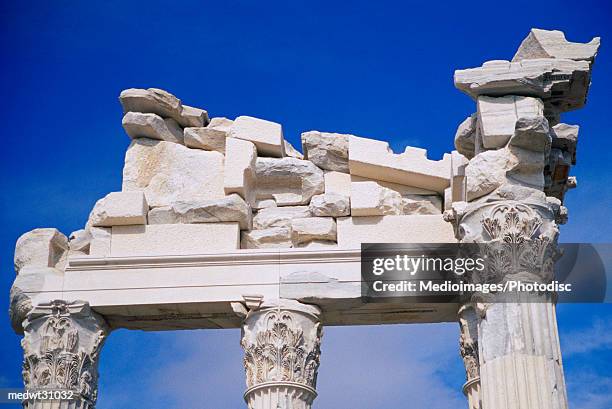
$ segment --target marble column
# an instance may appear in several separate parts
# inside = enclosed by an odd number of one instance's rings
[[[465,304],[460,309],[458,313],[458,319],[460,326],[460,351],[464,364],[466,372],[466,381],[463,387],[463,391],[468,401],[468,409],[481,409],[480,380],[480,371],[478,347],[478,322],[476,313],[474,307],[469,304]]]
[[[478,350],[482,409],[564,409],[568,408],[553,296],[546,293],[536,296],[522,292],[499,293],[473,294],[472,299],[477,318]],[[479,243],[480,254],[485,260],[485,269],[470,276],[468,280],[475,283],[492,283],[503,284],[510,281],[526,283],[549,283],[553,277],[553,267],[557,254],[558,221],[564,217],[563,210],[555,200],[533,198],[529,201],[493,200],[468,204],[464,202],[453,204],[453,209],[446,218],[454,223],[458,239],[463,243]]]
[[[249,409],[309,409],[317,395],[316,390],[317,373],[319,365],[322,328],[319,318],[320,310],[315,306],[304,304],[291,300],[264,304],[256,309],[249,310],[243,322],[241,345],[245,352],[244,361],[247,388],[244,397]]]
[[[46,304],[40,304],[31,309],[23,323],[24,337],[21,343],[24,351],[23,376],[26,391],[37,396],[22,403],[25,409],[93,409],[96,403],[98,387],[98,358],[103,343],[108,333],[108,327],[103,318],[91,310],[86,302],[53,301]]]

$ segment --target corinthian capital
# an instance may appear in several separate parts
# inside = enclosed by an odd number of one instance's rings
[[[24,323],[25,336],[22,341],[24,353],[23,376],[25,388],[30,392],[45,391],[61,392],[61,400],[78,403],[76,407],[85,409],[94,407],[97,398],[98,380],[98,358],[101,347],[108,333],[108,328],[103,318],[92,311],[86,302],[78,302],[52,301],[51,303],[38,305],[31,310]],[[23,404],[28,408],[39,408],[42,403],[37,399]]]
[[[301,408],[309,408],[316,395],[317,370],[319,366],[322,329],[319,317],[320,312],[317,307],[293,301],[284,301],[278,304],[264,305],[259,309],[249,312],[244,321],[241,344],[245,352],[244,361],[247,388],[245,399],[251,409]]]
[[[557,239],[559,232],[556,222],[557,214],[554,205],[545,200],[531,201],[494,200],[478,203],[459,203],[447,216],[447,220],[454,224],[457,239],[464,243],[477,243],[478,254],[485,259],[485,270],[474,273],[471,278],[473,282],[488,283],[498,283],[511,278],[519,278],[527,281],[546,282],[552,280],[553,266],[557,256]]]

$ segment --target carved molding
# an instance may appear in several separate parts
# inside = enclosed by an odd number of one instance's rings
[[[75,393],[74,398],[86,400],[92,407],[97,400],[98,382],[98,356],[108,332],[106,324],[102,318],[90,310],[88,304],[80,302],[70,303],[63,301],[54,301],[49,304],[36,306],[30,313],[24,325],[25,335],[21,343],[24,351],[23,378],[26,390],[68,390]]]

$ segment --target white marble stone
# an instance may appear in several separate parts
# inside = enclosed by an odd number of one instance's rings
[[[310,131],[301,134],[302,145],[304,152],[304,157],[309,160],[322,169],[332,171],[349,172],[348,155],[348,141],[349,135],[343,134],[319,132],[320,131]]]
[[[365,181],[361,182],[351,182],[351,199],[350,203],[352,216],[375,216],[401,214],[402,204],[402,196],[397,192],[381,185],[373,181]]]
[[[512,60],[517,61],[542,58],[551,58],[593,61],[597,54],[600,43],[600,37],[595,37],[588,43],[579,43],[567,41],[563,32],[556,30],[545,30],[532,28],[527,37],[522,42]]]
[[[68,240],[66,236],[54,228],[38,228],[23,234],[19,237],[16,243],[14,257],[14,263],[15,271],[19,274],[23,268],[43,268],[50,267],[57,268],[61,270],[65,264],[66,259],[69,248]]]
[[[168,118],[165,119],[155,114],[149,113],[128,112],[124,116],[122,122],[123,128],[131,139],[143,138],[147,138],[184,144],[183,131],[174,119]]]
[[[227,132],[207,127],[188,127],[184,129],[184,143],[187,147],[215,151],[225,154],[225,147],[227,135]]]
[[[112,226],[111,256],[115,257],[130,256],[160,256],[201,254],[214,251],[238,249],[240,233],[239,224],[234,222],[226,222],[222,223],[184,224],[164,224],[137,226]]]
[[[504,147],[514,134],[517,121],[522,118],[530,118],[539,117],[543,118],[544,109],[544,105],[540,99],[527,97],[515,96],[496,97],[480,96],[477,101],[478,113],[478,123],[480,127],[480,135],[484,149],[496,149]]]
[[[346,196],[350,196],[351,190],[351,174],[334,171],[327,171],[324,175],[324,189],[325,193],[332,193],[341,195]]]
[[[351,208],[350,207],[350,200],[349,196],[342,195],[334,193],[326,193],[324,194],[312,196],[309,208],[313,216],[331,216],[335,217],[342,216],[346,216],[350,215]]]
[[[232,194],[224,198],[207,200],[182,201],[176,202],[171,205],[150,209],[148,216],[148,220],[149,224],[172,224],[181,223],[185,224],[196,223],[238,222],[241,230],[250,229],[252,217],[249,205],[237,194]]]
[[[323,171],[309,161],[288,157],[279,159],[275,158],[258,158],[256,164],[257,190],[257,199],[268,199],[273,198],[278,206],[286,206],[307,204],[312,196],[324,192],[324,176]]]
[[[126,154],[123,172],[123,191],[144,191],[147,202],[150,207],[166,206],[180,200],[213,199],[225,197],[223,187],[223,166],[224,158],[222,154],[218,152],[193,149],[173,143],[142,138],[133,140]]]
[[[97,201],[89,216],[89,225],[97,227],[110,227],[116,225],[138,225],[147,223],[147,213],[149,209],[144,193],[141,191],[123,191],[121,192],[111,192],[103,198]]]
[[[292,247],[291,234],[291,229],[287,227],[270,227],[270,228],[248,231],[242,231],[241,248],[246,249],[269,248],[288,248]]]
[[[313,216],[308,206],[285,206],[281,207],[271,207],[260,209],[254,217],[253,220],[253,229],[264,229],[272,227],[290,227],[291,219],[298,218],[303,218]]]
[[[223,187],[225,194],[237,193],[251,205],[255,204],[256,196],[256,171],[257,151],[255,145],[251,142],[244,140],[232,138],[227,138],[226,143],[226,150]]]
[[[247,116],[240,116],[234,120],[228,135],[234,138],[241,139],[253,142],[257,148],[257,151],[260,156],[275,157],[281,157],[285,156],[284,145],[284,140],[281,125],[277,123]]]
[[[310,217],[306,218],[299,218],[291,219],[291,234],[292,240],[295,245],[314,240],[320,240],[335,241],[337,233],[336,222],[333,217]]]
[[[208,112],[202,109],[184,105],[181,107],[183,108],[181,113],[179,122],[185,127],[205,127],[209,122]]]
[[[427,152],[422,149],[407,147],[404,153],[396,154],[391,151],[387,142],[353,136],[349,136],[349,165],[351,174],[378,180],[413,186],[442,193],[450,184],[450,155],[444,155],[442,160],[436,161],[427,159]]]
[[[340,247],[351,248],[358,247],[363,243],[452,243],[456,242],[451,224],[446,222],[441,215],[400,215],[357,217],[346,217],[337,219],[338,243]]]

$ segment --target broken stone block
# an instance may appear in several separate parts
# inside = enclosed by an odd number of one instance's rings
[[[286,206],[307,204],[312,196],[324,192],[324,172],[311,162],[306,160],[300,160],[295,158],[287,157],[282,159],[270,158],[258,158],[256,162],[257,190],[257,199],[266,199],[273,198],[278,206]]]
[[[416,196],[412,198],[402,198],[400,205],[400,214],[407,215],[421,215],[442,214],[442,202],[440,198],[436,196],[426,196],[420,197]]]
[[[571,157],[571,164],[576,165],[576,149],[579,130],[579,126],[575,125],[571,125],[560,123],[552,127],[552,139],[551,143],[552,148],[568,152]]]
[[[238,222],[241,230],[251,229],[251,209],[247,203],[237,194],[232,194],[224,198],[208,200],[180,201],[167,206],[154,208],[149,211],[149,224],[185,224],[204,223],[227,222]]]
[[[198,127],[205,126],[208,122],[208,115],[206,111],[200,109],[182,105],[181,101],[176,97],[168,92],[163,90],[154,88],[144,89],[137,89],[133,88],[122,91],[119,97],[124,113],[133,112],[156,114],[163,118],[172,118],[182,127]]]
[[[116,225],[131,225],[146,224],[147,220],[148,205],[146,201],[143,191],[126,191],[124,192],[112,192],[103,198],[97,201],[89,216],[88,225],[99,227],[110,227]]]
[[[310,211],[313,216],[330,216],[334,217],[350,215],[351,208],[350,207],[350,201],[349,196],[342,195],[334,193],[327,193],[319,195],[312,196],[309,206]]]
[[[234,138],[241,139],[253,142],[257,148],[257,151],[260,156],[277,157],[281,157],[285,156],[284,145],[284,140],[281,125],[277,123],[247,116],[240,116],[233,122],[228,135]]]
[[[169,118],[164,119],[157,115],[150,113],[129,112],[124,115],[122,122],[123,128],[131,139],[142,138],[147,138],[183,144],[184,142],[183,131],[177,123],[173,119]]]
[[[234,121],[224,117],[216,117],[211,119],[209,124],[206,127],[210,129],[214,129],[216,130],[223,131],[229,134],[229,132]]]
[[[554,30],[531,29],[529,35],[524,39],[512,60],[513,62],[530,59],[549,58],[580,60],[585,60],[592,63],[597,54],[600,43],[600,37],[593,38],[589,43],[580,43],[570,42],[566,40],[565,35],[562,31]]]
[[[475,154],[475,137],[477,125],[477,114],[473,114],[466,118],[458,127],[455,135],[454,144],[458,152],[465,156],[466,158],[471,159]]]
[[[132,112],[149,113],[156,114],[164,118],[179,118],[182,110],[182,105],[180,100],[173,95],[163,90],[154,88],[142,89],[131,88],[122,91],[119,97],[124,113]]]
[[[286,140],[284,140],[284,147],[286,156],[295,158],[300,159],[304,159],[304,158],[303,154],[293,147],[293,145]]]
[[[361,217],[342,217],[337,219],[338,245],[343,248],[360,248],[361,243],[456,243],[452,224],[444,221],[442,214],[435,215],[396,215]]]
[[[333,133],[327,133],[315,131],[310,131],[301,134],[302,145],[304,152],[304,157],[312,162],[319,167],[326,170],[348,173],[349,169],[348,159],[349,159],[348,151],[349,145],[348,141],[349,135]]]
[[[493,191],[505,183],[516,184],[542,190],[544,186],[544,178],[543,173],[545,162],[545,153],[528,150],[511,146],[502,149],[483,152],[477,155],[470,161],[465,170],[467,181],[467,200],[472,201]]]
[[[91,234],[89,229],[81,229],[71,233],[69,236],[69,255],[88,255],[90,250],[90,245],[92,238]]]
[[[451,196],[450,198],[452,202],[466,201],[467,182],[466,180],[465,169],[469,163],[468,159],[456,151],[451,151]]]
[[[277,205],[274,199],[263,199],[261,200],[257,200],[256,199],[254,207],[252,208],[257,210],[272,207],[277,207]]]
[[[202,200],[220,198],[225,196],[223,188],[223,156],[220,152],[192,149],[173,143],[142,138],[133,140],[126,153],[123,175],[122,191],[144,191],[149,207],[157,207],[166,206],[178,201]]]
[[[249,141],[232,138],[227,138],[226,143],[226,152],[223,184],[225,194],[237,193],[243,197],[249,204],[254,204],[256,197],[256,171],[257,151],[255,145]]]
[[[311,217],[307,218],[299,218],[291,220],[291,235],[293,243],[296,245],[314,240],[320,240],[335,241],[337,236],[336,223],[332,217]]]
[[[182,110],[180,117],[181,119],[180,123],[185,127],[205,127],[209,122],[208,112],[202,109],[183,105]]]
[[[221,223],[185,224],[162,224],[135,226],[112,226],[111,245],[111,256],[116,257],[189,255],[202,254],[213,251],[234,250],[239,248],[239,242],[240,232],[238,223],[228,222]]]
[[[493,96],[519,95],[539,98],[544,100],[547,115],[553,115],[582,107],[585,103],[590,81],[590,67],[588,61],[575,61],[567,59],[535,59],[512,62],[500,60],[485,62],[482,67],[455,71],[454,81],[457,88],[475,99],[482,95]]]
[[[442,193],[450,184],[450,155],[444,155],[443,159],[439,161],[427,160],[426,150],[409,147],[401,154],[396,154],[391,151],[387,142],[358,137],[350,135],[349,140],[349,165],[351,174],[378,180],[413,186]]]
[[[550,135],[550,131],[548,121],[542,116],[538,117],[522,117],[517,120],[514,134],[510,140],[510,144],[518,147],[539,152],[546,152],[550,149],[552,140]]]
[[[225,154],[225,149],[227,133],[226,132],[206,127],[188,127],[184,129],[184,143],[187,147],[215,151]]]
[[[452,192],[450,187],[444,190],[444,210],[450,210],[453,202],[452,199]]]
[[[312,216],[308,206],[287,206],[283,207],[270,207],[259,210],[253,219],[253,229],[257,230],[270,228],[271,227],[290,227],[291,220],[295,218],[304,218]]]
[[[86,230],[88,230],[91,236],[91,240],[89,248],[89,255],[95,257],[105,257],[110,256],[111,252],[111,228],[95,227],[90,227]]]
[[[288,248],[292,247],[291,234],[290,228],[286,227],[272,227],[266,229],[247,231],[242,232],[241,248],[245,249],[266,248]]]
[[[329,171],[324,174],[325,193],[333,193],[341,195],[350,197],[351,187],[351,176],[350,174],[334,171]]]
[[[37,228],[21,235],[17,241],[14,256],[14,266],[18,275],[23,268],[42,268],[51,267],[63,270],[66,261],[69,248],[68,240],[65,235],[54,228]]]
[[[478,111],[478,123],[480,127],[480,135],[484,149],[497,149],[505,146],[514,134],[516,124],[519,118],[530,117],[543,117],[543,104],[541,100],[535,98],[516,96],[508,96],[496,98],[484,96],[480,96],[477,101]]]
[[[401,214],[402,206],[402,196],[396,191],[383,186],[373,181],[365,181],[361,182],[351,182],[351,198],[350,203],[352,216],[368,216]]]

